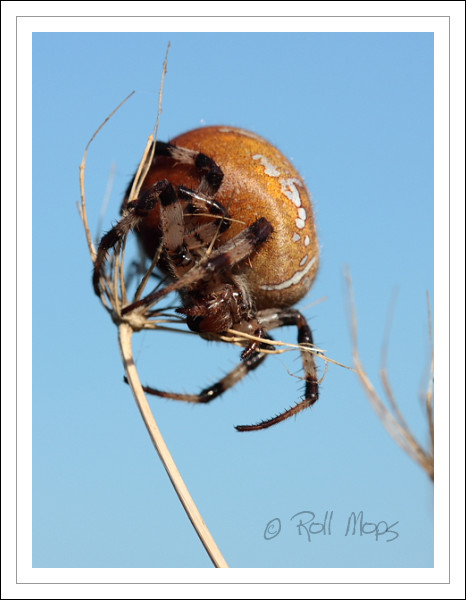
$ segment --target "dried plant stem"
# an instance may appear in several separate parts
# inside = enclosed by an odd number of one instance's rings
[[[122,322],[119,326],[119,342],[128,381],[130,385],[139,410],[158,454],[163,464],[179,498],[190,520],[214,565],[219,568],[229,568],[227,564],[198,510],[180,474],[158,427],[144,393],[133,358],[131,341],[133,331],[130,325]]]
[[[233,329],[226,330],[229,335],[228,337],[218,334],[218,340],[219,340],[244,346],[244,340],[250,340],[259,342],[264,345],[274,346],[270,350],[262,348],[261,352],[265,354],[282,354],[291,350],[297,350],[311,353],[320,358],[326,363],[331,363],[349,370],[354,370],[353,368],[333,359],[325,356],[325,350],[317,347],[303,344],[296,344],[285,342],[278,340],[270,340],[252,335],[245,332],[240,332]],[[276,349],[275,347],[280,347],[280,349]]]
[[[89,141],[85,149],[79,169],[80,177],[81,203],[77,206],[84,226],[88,247],[92,260],[95,260],[96,252],[92,239],[87,217],[85,190],[85,174],[88,151],[90,146],[100,131],[110,119],[120,108],[135,92],[133,91],[118,105],[102,123],[95,132]]]
[[[399,408],[391,388],[385,363],[387,351],[387,342],[385,343],[382,355],[381,379],[390,410],[386,405],[376,390],[365,370],[359,355],[358,344],[358,329],[355,303],[351,277],[348,271],[346,277],[349,292],[351,332],[353,351],[353,359],[356,372],[374,410],[387,431],[400,447],[415,461],[423,468],[433,482],[434,478],[434,467],[433,444],[434,435],[433,420],[433,395],[432,391],[433,373],[432,367],[429,387],[426,397],[426,406],[429,425],[431,446],[429,450],[425,449],[417,440],[404,418]],[[433,364],[433,348],[432,350],[432,366]]]

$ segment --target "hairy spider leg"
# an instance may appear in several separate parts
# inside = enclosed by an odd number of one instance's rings
[[[156,141],[155,156],[166,156],[174,159],[183,164],[193,165],[203,173],[203,178],[197,193],[212,197],[218,190],[222,183],[224,175],[222,170],[213,159],[204,154],[187,148],[179,147],[169,143]]]
[[[141,220],[152,210],[160,204],[157,201],[161,193],[171,185],[167,180],[163,180],[154,185],[138,200],[127,205],[127,211],[116,225],[103,236],[100,242],[94,264],[93,276],[92,280],[95,293],[100,296],[100,280],[109,251],[113,248],[131,231],[140,224]]]
[[[201,390],[198,394],[176,393],[163,391],[147,386],[143,386],[144,391],[149,394],[171,399],[193,403],[208,403],[230,389],[246,376],[249,372],[257,368],[265,359],[267,355],[255,350],[248,358],[244,360],[225,376],[216,383]],[[254,425],[244,425],[236,426],[237,431],[254,431],[268,428],[285,420],[312,406],[318,399],[318,383],[317,370],[313,354],[303,349],[301,354],[305,377],[305,388],[304,399],[289,409],[270,419],[262,421]],[[269,340],[273,339],[267,332],[285,326],[296,326],[298,330],[298,343],[308,347],[313,347],[313,339],[312,332],[304,316],[298,311],[294,309],[284,309],[278,311],[271,309],[258,312],[257,318],[264,332],[264,337]],[[273,345],[267,345],[268,349],[273,349]]]
[[[164,398],[193,403],[208,403],[218,397],[238,383],[242,379],[251,371],[257,368],[265,359],[268,355],[258,352],[254,352],[248,359],[243,361],[216,383],[205,388],[197,394],[178,393],[168,392],[156,389],[150,386],[143,386],[143,390],[147,393],[152,395],[156,395]]]
[[[244,425],[236,426],[237,431],[255,431],[265,429],[283,421],[314,405],[318,401],[319,394],[317,370],[313,353],[301,348],[301,358],[303,363],[305,386],[303,399],[293,406],[272,418],[260,422],[254,425]],[[259,312],[257,316],[264,330],[266,331],[283,326],[296,326],[298,331],[298,343],[308,348],[314,346],[312,332],[305,318],[298,310],[292,309],[287,309],[277,310],[268,309]]]

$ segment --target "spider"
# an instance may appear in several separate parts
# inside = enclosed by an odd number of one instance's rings
[[[195,403],[208,403],[232,387],[266,359],[265,348],[270,349],[270,331],[285,326],[297,327],[298,344],[313,346],[312,332],[304,316],[292,306],[310,290],[318,269],[319,251],[311,202],[303,180],[289,161],[270,143],[252,132],[228,126],[213,126],[192,130],[167,143],[156,141],[153,161],[137,199],[130,202],[125,196],[122,219],[101,239],[94,268],[93,281],[95,292],[100,296],[100,282],[108,252],[132,230],[136,231],[145,252],[150,259],[159,254],[157,266],[168,282],[165,286],[123,308],[125,314],[155,302],[173,292],[178,292],[183,306],[176,311],[185,316],[188,327],[206,339],[231,338],[231,330],[255,336],[255,340],[245,341],[240,364],[218,382],[196,394],[171,393],[146,386],[144,391],[161,397]],[[305,384],[303,399],[274,417],[252,425],[235,426],[238,431],[262,430],[285,420],[314,404],[318,399],[318,376],[313,354],[303,348],[301,352]]]

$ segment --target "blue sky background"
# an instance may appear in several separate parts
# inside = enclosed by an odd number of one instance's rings
[[[313,195],[322,253],[320,274],[309,295],[299,305],[313,328],[315,341],[331,358],[351,365],[351,346],[346,311],[345,266],[351,268],[359,319],[360,354],[368,372],[380,389],[378,373],[386,319],[394,289],[399,290],[390,337],[388,367],[394,391],[404,414],[420,441],[428,443],[427,424],[418,392],[427,382],[429,348],[426,291],[433,293],[433,33],[259,33],[185,34],[35,33],[33,37],[33,567],[208,567],[212,565],[183,511],[154,450],[127,386],[123,382],[116,330],[90,288],[91,265],[76,205],[79,198],[78,168],[85,145],[101,121],[134,88],[137,93],[107,125],[91,147],[88,158],[87,197],[91,225],[95,231],[112,164],[117,165],[114,186],[103,229],[108,229],[117,217],[122,194],[138,163],[154,122],[161,68],[168,40],[171,44],[159,136],[162,141],[200,125],[229,124],[252,130],[273,142],[295,163]],[[165,439],[205,520],[231,567],[433,567],[433,488],[423,471],[401,450],[383,429],[353,372],[330,365],[317,406],[267,431],[239,435],[232,426],[271,416],[298,399],[302,384],[288,373],[301,374],[298,354],[271,357],[242,383],[206,407],[153,398],[150,402]],[[187,336],[148,332],[134,336],[135,355],[143,382],[172,391],[197,391],[236,365],[240,351]],[[395,523],[399,537],[391,543],[370,536],[345,536],[347,517],[362,510],[366,521]],[[312,510],[317,522],[333,509],[332,535],[299,536],[293,514]],[[281,520],[281,533],[271,541],[263,538],[267,523],[277,517]],[[286,327],[275,335],[294,343],[297,331]]]

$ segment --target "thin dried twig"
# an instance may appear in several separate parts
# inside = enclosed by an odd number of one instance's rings
[[[433,444],[434,437],[433,414],[433,345],[432,349],[432,358],[429,387],[426,397],[426,408],[429,426],[431,445],[430,451],[426,449],[418,441],[410,429],[399,408],[393,393],[389,380],[386,366],[387,344],[388,337],[387,335],[382,354],[381,378],[389,409],[379,395],[366,372],[359,355],[358,344],[357,318],[351,275],[347,272],[346,277],[349,293],[350,304],[351,332],[355,370],[366,393],[377,415],[388,432],[400,447],[425,470],[432,481],[434,480],[434,467]],[[429,305],[429,321],[431,329],[430,309]]]
[[[428,388],[425,397],[425,402],[429,426],[431,445],[431,454],[434,455],[434,426],[433,403],[433,392],[434,370],[434,354],[433,333],[431,309],[429,293],[427,290],[426,296],[429,324],[430,354],[431,354],[429,378]]]
[[[227,568],[228,566],[215,541],[205,523],[187,488],[158,427],[142,387],[133,357],[132,346],[131,342],[133,330],[127,323],[122,323],[119,327],[119,341],[127,378],[136,401],[137,405],[156,450],[165,468],[175,490],[188,516],[212,561],[216,567]]]
[[[93,262],[95,261],[96,251],[93,243],[89,225],[88,223],[86,207],[85,184],[85,173],[88,151],[90,146],[98,134],[104,126],[112,117],[127,101],[136,91],[132,91],[110,114],[97,129],[89,141],[85,149],[79,169],[80,173],[80,180],[81,202],[78,206],[78,208],[84,227],[89,251]]]
[[[122,316],[122,307],[127,304],[127,292],[124,273],[125,238],[114,250],[106,270],[100,280],[101,301],[118,327],[120,348],[127,379],[130,385],[139,410],[159,456],[182,504],[201,541],[215,566],[221,568],[229,567],[203,520],[176,466],[157,425],[142,388],[134,361],[131,341],[133,332],[145,329],[168,329],[162,323],[177,324],[181,321],[180,316],[171,316],[166,310],[138,311],[126,316]],[[90,145],[104,125],[132,94],[130,94],[105,120],[92,137],[85,149],[80,169],[81,202],[78,206],[85,232],[88,248],[92,262],[96,259],[96,251],[88,223],[85,188],[85,173],[87,156]],[[168,47],[164,63],[157,118],[153,133],[150,136],[131,190],[130,198],[136,197],[152,161],[161,108],[163,85],[167,68]],[[140,294],[155,266],[154,261],[136,292]]]

